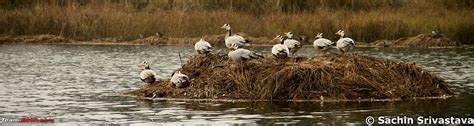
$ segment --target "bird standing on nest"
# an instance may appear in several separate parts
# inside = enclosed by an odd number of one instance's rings
[[[202,37],[195,45],[194,47],[196,51],[200,54],[206,54],[212,52],[212,46],[208,43],[210,42],[205,41]]]
[[[354,40],[345,36],[345,32],[341,30],[340,30],[334,34],[339,35],[340,35],[340,39],[336,42],[336,45],[337,49],[343,53],[350,51],[355,47],[355,43]]]
[[[171,76],[172,76],[170,80],[171,84],[172,84],[176,87],[179,88],[183,88],[187,86],[189,82],[189,79],[187,75],[183,74],[179,71],[175,71]]]
[[[302,44],[298,41],[292,38],[293,36],[292,32],[288,32],[286,33],[285,33],[287,37],[287,39],[283,41],[283,44],[288,47],[289,50],[292,55],[295,55],[298,50],[302,47]]]
[[[442,37],[442,33],[437,29],[436,29],[432,31],[432,34],[433,38],[438,38]]]
[[[273,40],[278,40],[279,43],[273,46],[271,51],[274,57],[275,56],[277,58],[281,58],[281,59],[289,57],[290,52],[289,51],[288,47],[283,44],[284,40],[285,40],[281,35],[277,35]]]
[[[323,38],[323,33],[319,33],[315,36],[316,40],[313,43],[313,47],[320,51],[323,51],[321,52],[325,53],[329,50],[333,48],[335,48],[334,45],[335,43],[330,40]]]
[[[241,62],[253,59],[261,58],[265,58],[263,56],[256,53],[252,51],[246,49],[238,48],[237,44],[233,43],[231,43],[230,46],[231,51],[228,53],[228,57],[232,60],[236,62]]]
[[[142,69],[142,71],[139,76],[141,80],[145,83],[145,87],[152,84],[156,81],[157,77],[157,75],[155,71],[151,70],[147,61],[143,61],[142,63],[138,64],[138,67]]]
[[[250,46],[250,41],[239,35],[232,34],[231,28],[229,24],[225,24],[220,28],[223,28],[227,30],[227,34],[225,36],[225,44],[227,48],[231,49],[231,47],[230,47],[232,43],[239,47],[246,46]]]

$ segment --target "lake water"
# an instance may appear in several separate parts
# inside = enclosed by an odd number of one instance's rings
[[[441,49],[399,48],[356,48],[356,53],[396,60],[401,60],[415,63],[447,80],[451,88],[461,94],[445,100],[427,100],[384,102],[347,102],[335,103],[305,102],[301,103],[289,102],[191,102],[139,100],[134,98],[119,96],[113,94],[139,89],[143,83],[137,78],[140,70],[136,65],[146,59],[153,69],[157,70],[160,79],[170,79],[171,72],[180,66],[178,52],[182,52],[184,61],[195,54],[192,46],[138,46],[104,45],[97,46],[89,45],[22,45],[0,44],[0,118],[15,119],[26,117],[50,117],[54,119],[56,125],[83,124],[101,124],[105,123],[120,124],[136,124],[209,125],[270,124],[293,125],[326,124],[365,124],[366,116],[407,116],[411,117],[422,116],[445,117],[474,117],[474,92],[474,49],[452,48]],[[319,55],[310,47],[305,47],[298,53],[308,56]],[[271,47],[254,47],[253,49],[269,55]]]

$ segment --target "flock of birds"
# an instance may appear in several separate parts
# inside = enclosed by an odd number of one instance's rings
[[[232,61],[238,62],[242,62],[253,59],[260,58],[264,58],[263,56],[253,51],[248,50],[241,47],[247,46],[251,46],[250,41],[242,36],[233,33],[230,24],[224,24],[221,28],[225,29],[227,32],[225,36],[225,46],[229,49],[228,56]],[[328,39],[323,38],[322,33],[318,33],[315,38],[317,39],[313,43],[313,47],[322,52],[325,53],[332,49],[336,49],[343,53],[351,51],[354,47],[355,43],[353,39],[346,37],[344,31],[340,30],[335,33],[341,37],[335,42]],[[295,55],[296,53],[302,46],[301,42],[293,38],[293,34],[291,32],[287,32],[285,37],[281,35],[277,35],[273,40],[278,40],[278,44],[275,44],[272,48],[271,52],[274,57],[281,59],[287,58],[291,55]],[[157,80],[157,75],[155,71],[151,70],[147,61],[143,61],[142,63],[138,65],[142,70],[140,74],[140,79],[147,85],[153,84]],[[189,82],[189,77],[179,71],[174,71],[169,82],[174,86],[178,88],[182,88],[186,87]],[[198,54],[207,54],[213,52],[212,47],[210,43],[201,38],[194,46],[195,49]]]

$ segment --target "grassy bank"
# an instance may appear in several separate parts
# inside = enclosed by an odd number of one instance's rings
[[[208,35],[223,34],[225,30],[218,28],[227,22],[238,32],[246,32],[249,36],[260,37],[272,37],[283,32],[292,31],[297,34],[304,34],[313,37],[316,32],[324,32],[327,38],[337,39],[333,33],[340,29],[345,29],[350,37],[358,41],[370,42],[381,39],[397,39],[403,37],[415,36],[421,33],[430,33],[433,29],[437,28],[451,38],[464,44],[474,44],[474,14],[472,1],[448,0],[403,1],[397,0],[380,1],[376,0],[353,1],[349,0],[333,0],[301,1],[283,0],[254,2],[249,0],[235,1],[216,1],[212,0],[206,1],[154,1],[132,0],[132,2],[106,0],[102,1],[73,0],[69,1],[59,0],[33,1],[1,2],[0,16],[0,34],[15,35],[26,35],[49,34],[69,37],[76,40],[91,40],[95,38],[115,37],[127,40],[138,39],[141,33],[146,36],[161,32],[166,36],[175,37],[197,37]]]

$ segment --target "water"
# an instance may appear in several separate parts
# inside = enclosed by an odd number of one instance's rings
[[[191,46],[117,46],[105,45],[101,46],[81,45],[18,45],[0,44],[0,118],[16,119],[26,117],[51,117],[55,119],[56,124],[70,124],[74,123],[87,124],[101,124],[105,123],[122,124],[153,124],[194,125],[199,124],[210,125],[267,124],[296,125],[319,124],[365,124],[366,116],[408,116],[412,117],[421,116],[447,117],[451,116],[460,117],[473,117],[474,92],[474,49],[451,48],[443,49],[395,48],[358,48],[355,52],[367,55],[416,63],[426,69],[446,79],[449,83],[451,88],[460,93],[460,95],[446,100],[426,100],[387,102],[356,102],[332,103],[308,102],[304,103],[284,102],[246,102],[242,103],[208,102],[151,101],[113,95],[112,94],[137,89],[142,86],[142,82],[137,77],[140,71],[136,65],[146,59],[157,72],[161,79],[170,78],[171,72],[180,66],[178,52],[183,53],[183,61],[195,54]],[[312,48],[306,47],[299,52],[303,55],[310,56],[317,55]],[[252,49],[268,54],[271,47],[256,47]]]

